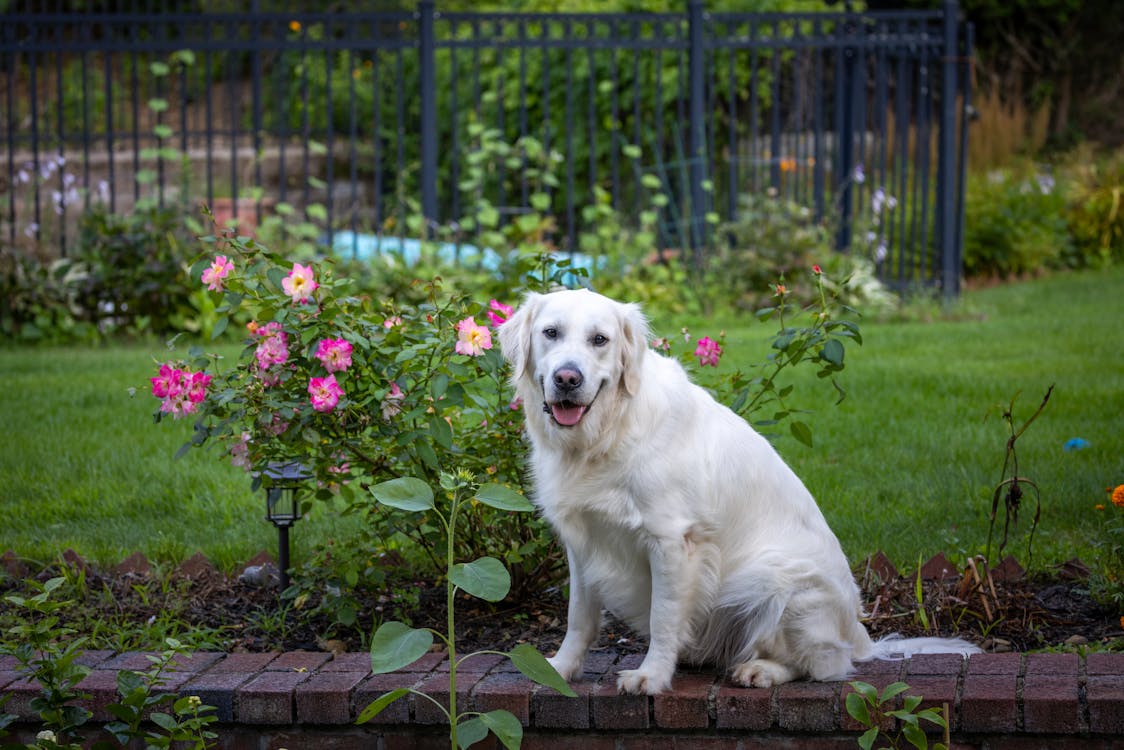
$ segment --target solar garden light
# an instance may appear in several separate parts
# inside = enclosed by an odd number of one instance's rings
[[[280,588],[283,593],[289,586],[289,529],[301,516],[298,495],[303,482],[312,476],[303,465],[296,461],[269,463],[263,473],[268,480],[266,486],[267,519],[277,527],[279,543],[278,564],[280,576]]]

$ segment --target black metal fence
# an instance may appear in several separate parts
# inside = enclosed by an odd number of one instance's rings
[[[216,205],[223,198],[242,198],[244,221],[285,209],[305,216],[339,247],[359,254],[365,242],[418,233],[415,215],[435,225],[475,228],[482,203],[504,222],[543,207],[558,218],[548,238],[561,250],[575,250],[584,207],[605,200],[630,218],[657,205],[661,244],[704,254],[717,224],[738,215],[740,196],[765,192],[803,203],[835,226],[838,248],[871,254],[883,279],[896,285],[937,284],[949,295],[958,290],[971,38],[952,0],[933,12],[758,14],[710,13],[696,0],[675,14],[567,14],[443,13],[428,0],[411,12],[268,10],[205,13],[178,2],[153,0],[127,12],[9,12],[0,18],[0,244],[64,253],[73,246],[76,218],[96,202],[123,213],[144,202]]]

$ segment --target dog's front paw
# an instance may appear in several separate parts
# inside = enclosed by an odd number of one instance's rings
[[[572,660],[559,658],[557,655],[553,657],[547,657],[547,661],[559,674],[566,682],[570,682],[573,678],[580,668],[580,664],[576,664]]]
[[[732,672],[732,676],[735,682],[747,687],[769,688],[793,680],[795,675],[791,669],[780,663],[765,659],[756,659],[735,666]]]
[[[665,674],[641,667],[633,670],[624,670],[619,673],[617,684],[619,692],[625,694],[643,694],[654,695],[662,692],[670,688],[672,675],[669,673]]]

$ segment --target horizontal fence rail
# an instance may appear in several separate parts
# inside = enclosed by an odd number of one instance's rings
[[[75,246],[77,218],[96,203],[124,213],[145,202],[188,208],[240,197],[233,210],[249,221],[288,205],[321,229],[323,240],[358,256],[363,239],[415,237],[440,227],[457,242],[474,242],[485,204],[506,224],[543,205],[558,221],[544,239],[561,251],[576,251],[586,207],[606,202],[629,218],[651,208],[658,192],[659,244],[704,260],[722,223],[738,218],[745,196],[766,194],[801,203],[833,225],[837,248],[871,257],[882,279],[898,287],[934,284],[950,295],[958,290],[972,39],[954,1],[933,12],[712,14],[694,0],[679,14],[444,13],[428,0],[409,12],[320,12],[262,7],[254,12],[206,12],[172,1],[136,4],[128,12],[10,12],[0,17],[0,244],[17,251],[66,255]]]

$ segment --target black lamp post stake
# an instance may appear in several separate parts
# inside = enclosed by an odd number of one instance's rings
[[[280,578],[280,588],[283,593],[289,586],[290,582],[288,572],[290,565],[289,542],[289,529],[301,517],[298,496],[302,482],[311,477],[303,465],[295,461],[289,462],[274,462],[267,465],[264,474],[269,480],[266,489],[267,519],[277,527],[279,543],[278,562]]]

